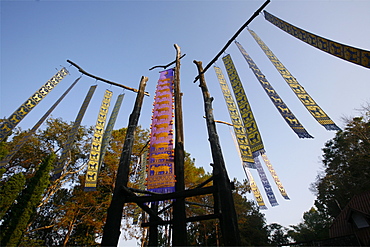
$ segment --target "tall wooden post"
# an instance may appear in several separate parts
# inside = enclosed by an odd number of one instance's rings
[[[148,245],[149,247],[153,247],[158,246],[158,225],[156,224],[152,224],[154,225],[149,226],[149,238]],[[158,213],[158,204],[156,203],[152,203],[151,206],[151,210],[152,208],[153,212]],[[154,217],[151,216],[149,216],[149,222],[150,222],[157,220],[152,218]]]
[[[213,163],[214,175],[214,185],[217,189],[218,195],[222,195],[219,201],[221,212],[221,220],[220,218],[222,236],[224,241],[225,246],[240,246],[240,237],[237,223],[237,219],[232,192],[231,184],[227,172],[220,145],[213,114],[212,103],[213,99],[210,95],[205,80],[201,61],[194,61],[197,67],[200,81],[200,85],[203,95],[207,127],[212,156],[214,164]]]
[[[119,240],[121,223],[122,219],[123,206],[124,206],[126,197],[124,195],[122,191],[127,185],[129,177],[129,171],[131,158],[132,148],[134,140],[134,133],[136,129],[141,110],[144,95],[144,91],[148,78],[143,76],[141,79],[138,93],[136,99],[134,107],[129,119],[129,123],[124,144],[119,163],[118,171],[115,183],[115,186],[111,203],[108,209],[107,219],[104,228],[103,232],[103,236],[101,246],[117,246]]]
[[[175,112],[175,142],[174,165],[176,179],[175,188],[176,191],[185,191],[184,172],[184,137],[183,130],[182,107],[182,94],[180,88],[180,59],[181,55],[180,48],[177,44],[174,45],[177,51],[174,84]],[[173,229],[172,246],[187,246],[186,218],[185,205],[185,197],[176,199],[173,204]]]

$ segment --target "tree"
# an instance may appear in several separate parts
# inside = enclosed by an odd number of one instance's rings
[[[60,183],[69,178],[71,182],[68,190],[61,188],[51,195],[49,201],[40,207],[37,219],[30,227],[27,236],[28,238],[37,239],[42,239],[47,243],[56,244],[64,246],[88,245],[93,246],[98,245],[98,240],[102,235],[102,231],[114,186],[118,163],[126,133],[126,128],[113,131],[111,140],[107,148],[107,152],[99,174],[98,181],[97,191],[84,192],[85,176],[85,169],[76,173],[71,177],[62,179]],[[135,166],[136,158],[149,139],[149,132],[143,129],[139,126],[136,131],[132,157],[133,159],[129,187],[137,187],[139,178]],[[81,129],[77,148],[71,155],[73,161],[78,162],[83,166],[86,161],[88,147],[91,142],[89,136],[92,132]],[[59,139],[62,136],[51,130],[47,130],[48,133],[52,132],[53,139],[48,138],[48,144],[55,149],[62,143]],[[54,129],[61,129],[60,125],[65,126],[63,129],[69,127],[64,122],[59,120],[51,122]],[[126,217],[131,217],[134,209],[134,205],[128,205],[125,208]],[[78,166],[70,164],[70,170]],[[127,236],[131,238],[134,232],[131,232],[131,236]]]
[[[12,176],[1,186],[0,191],[0,196],[1,194],[0,201],[0,220],[3,217],[9,208],[13,203],[23,189],[25,182],[25,178],[23,174],[21,173],[17,173]]]
[[[1,226],[1,245],[5,246],[9,246],[18,245],[22,236],[26,229],[29,222],[32,217],[36,212],[37,205],[39,204],[43,194],[49,184],[50,180],[50,172],[53,166],[53,162],[56,156],[53,153],[49,155],[39,167],[34,177],[32,177],[26,187],[19,196],[17,200],[17,204],[13,204],[9,211],[10,211],[5,217],[2,225]]]
[[[308,241],[325,239],[329,237],[329,227],[333,220],[347,204],[353,196],[369,190],[370,184],[370,104],[366,107],[363,107],[361,116],[346,120],[346,126],[344,130],[337,132],[334,138],[325,143],[323,158],[323,163],[324,171],[319,174],[315,182],[311,184],[310,190],[316,195],[315,206],[303,214],[303,222],[295,226],[289,226],[293,229],[289,231],[289,235],[296,241]]]
[[[245,179],[243,183],[239,182],[234,179],[235,189],[233,193],[235,206],[237,214],[239,230],[241,238],[241,244],[244,246],[264,246],[268,245],[268,233],[264,216],[259,210],[259,207],[252,201],[247,200],[246,194],[251,192],[250,187]]]
[[[102,166],[99,173],[97,191],[84,192],[86,165],[90,148],[93,128],[81,126],[78,130],[77,138],[70,153],[70,158],[65,172],[60,179],[51,182],[47,188],[41,193],[42,197],[30,212],[28,220],[22,218],[19,222],[27,222],[22,227],[22,238],[18,242],[18,246],[38,246],[42,245],[79,246],[85,245],[94,246],[98,245],[113,191],[117,168],[126,134],[126,128],[113,131]],[[41,170],[40,161],[52,153],[56,154],[53,165],[57,162],[69,131],[73,123],[67,123],[60,119],[51,119],[46,120],[46,128],[33,135],[7,166],[7,171],[2,182],[9,180],[16,170],[26,177],[26,187],[28,191]],[[236,190],[234,194],[244,241],[248,245],[267,245],[267,233],[263,216],[252,202],[247,201],[245,194],[250,190],[247,185],[236,182]],[[140,166],[139,157],[147,148],[149,137],[149,131],[138,126],[136,129],[128,187],[140,189],[144,183],[142,173],[145,168]],[[190,243],[194,245],[216,245],[221,242],[221,235],[217,220],[208,220],[206,221],[188,223],[188,227]],[[185,158],[185,180],[186,188],[193,188],[212,176],[202,168],[195,166],[195,160],[191,158],[190,154],[186,153]],[[209,206],[213,204],[213,195],[203,195],[198,197],[186,198],[190,202],[186,207],[188,217],[213,213],[213,209]],[[122,228],[128,229],[126,240],[141,235],[138,228],[132,227],[133,218],[138,222],[145,220],[135,204],[128,202],[125,206],[125,213]],[[5,142],[0,148],[6,154],[7,150],[11,150],[26,132],[17,130],[10,142]],[[164,246],[169,244],[170,227],[167,226],[160,228],[160,238]],[[1,226],[2,231],[9,225],[7,217]],[[20,195],[26,195],[25,189]],[[172,202],[165,202],[167,206]]]
[[[336,135],[333,139],[328,141],[323,149],[323,164],[325,169],[324,174],[318,177],[316,181],[312,186],[312,190],[316,193],[317,197],[315,204],[318,210],[331,219],[337,216],[354,195],[370,190],[370,184],[370,108],[367,108],[362,116],[354,118],[348,122],[346,128],[342,131],[338,131]]]
[[[269,244],[276,246],[280,246],[289,243],[287,231],[288,229],[285,227],[281,226],[281,225],[276,223],[272,223],[267,226],[267,229],[269,233]]]
[[[325,239],[329,237],[329,232],[328,230],[330,221],[327,220],[326,217],[323,217],[322,213],[313,207],[311,209],[303,214],[303,222],[295,226],[293,225],[289,226],[293,229],[288,232],[289,236],[297,242],[305,242],[321,240]]]

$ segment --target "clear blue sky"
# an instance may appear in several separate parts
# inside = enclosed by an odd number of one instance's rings
[[[210,171],[211,156],[205,122],[203,118],[204,110],[200,88],[193,81],[198,72],[192,60],[201,60],[205,66],[213,58],[239,28],[264,1],[260,0],[246,1],[41,1],[1,1],[1,93],[0,117],[8,117],[13,112],[63,66],[67,67],[71,73],[18,125],[23,129],[32,128],[36,122],[64,91],[81,74],[65,61],[69,59],[93,74],[137,89],[141,75],[150,77],[146,90],[152,95],[145,98],[140,123],[145,128],[149,128],[154,91],[160,73],[147,70],[155,65],[166,64],[175,59],[174,43],[178,44],[187,56],[182,60],[181,75],[181,86],[183,93],[185,140],[185,148],[196,160],[196,164]],[[268,223],[276,222],[284,226],[299,223],[304,212],[309,210],[315,198],[308,188],[322,168],[321,162],[322,148],[326,141],[334,137],[335,133],[327,131],[313,119],[278,73],[248,32],[244,31],[237,39],[245,48],[298,119],[315,139],[299,139],[281,117],[259,84],[234,44],[227,51],[234,60],[259,126],[267,153],[291,200],[287,201],[280,196],[272,180],[270,180],[280,205],[264,211]],[[316,49],[296,39],[269,23],[260,15],[249,25],[264,41],[313,98],[340,127],[344,127],[341,117],[346,116],[355,116],[358,108],[366,102],[370,102],[370,70],[334,57]],[[297,1],[284,1],[272,0],[266,10],[288,22],[308,31],[332,40],[370,51],[370,2],[365,0]],[[60,117],[68,121],[73,121],[90,86],[96,83],[94,79],[84,76],[73,90],[53,113],[53,117]],[[245,178],[228,126],[220,125],[218,131],[229,176],[241,180]],[[228,113],[214,72],[212,68],[205,75],[210,92],[215,99],[213,106],[215,118],[219,120],[230,121]],[[106,87],[114,92],[114,100],[122,89],[98,82],[98,88],[81,124],[94,126],[103,94]],[[115,128],[126,127],[137,94],[127,91]],[[226,74],[221,59],[216,63]],[[253,173],[257,181],[257,173]]]

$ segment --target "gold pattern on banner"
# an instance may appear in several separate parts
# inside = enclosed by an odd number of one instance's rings
[[[349,46],[332,41],[316,35],[299,28],[288,23],[278,18],[264,10],[265,19],[279,28],[295,37],[308,44],[323,51],[342,59],[365,67],[370,69],[370,51],[360,49]]]
[[[104,132],[101,147],[101,152],[99,160],[99,170],[101,166],[104,159],[105,154],[107,146],[111,137],[112,132],[118,115],[124,96],[124,94],[120,94],[117,98],[112,112],[105,131]]]
[[[244,125],[246,131],[249,139],[251,150],[254,156],[258,156],[258,152],[264,152],[264,148],[261,136],[259,131],[251,108],[239,77],[235,68],[232,60],[230,54],[222,58],[229,77],[236,99],[241,115]]]
[[[104,131],[104,128],[106,121],[112,95],[112,91],[106,90],[103,98],[98,116],[96,123],[92,141],[87,170],[86,174],[85,185],[85,191],[90,191],[96,189],[98,173],[99,169],[99,160],[101,152],[101,148]]]
[[[96,89],[97,85],[92,85],[89,90],[79,111],[72,128],[68,136],[67,141],[64,145],[59,161],[54,169],[54,174],[52,178],[54,180],[58,179],[61,175],[68,157],[69,151],[70,151],[72,147],[81,122],[84,115],[92,97]]]
[[[315,119],[328,130],[341,130],[317,104],[305,90],[298,82],[278,59],[262,40],[258,36],[254,31],[250,30],[249,31],[266,55],[270,60],[293,91],[306,108]]]
[[[150,145],[148,157],[146,185],[149,191],[160,193],[165,193],[174,192],[175,190],[174,158],[173,139],[173,119],[174,115],[173,110],[174,109],[173,102],[173,79],[174,69],[169,69],[164,71],[160,72],[160,77],[157,84],[152,111],[153,111],[150,138]]]
[[[264,202],[260,192],[251,173],[249,170],[249,168],[244,166],[244,169],[249,182],[249,184],[253,193],[254,196],[260,209],[267,209],[267,208]]]
[[[241,44],[235,41],[236,44],[242,54],[246,60],[249,66],[265,91],[278,111],[286,122],[297,135],[301,138],[313,138],[305,129],[283,101],[268,81],[254,62],[241,45]]]
[[[5,158],[5,159],[0,162],[0,167],[5,166],[21,148],[36,131],[45,120],[64,98],[75,85],[80,79],[82,77],[78,77],[74,82],[63,94],[53,105],[40,119],[33,127],[17,144],[8,154]]]
[[[264,162],[268,168],[268,169],[276,184],[281,194],[285,199],[290,200],[290,199],[287,194],[275,171],[266,154],[265,152],[263,155],[262,153],[262,157],[264,161]]]
[[[24,103],[7,119],[1,123],[0,128],[0,141],[3,141],[12,131],[16,126],[35,106],[69,73],[64,67],[59,71],[49,80],[38,90]]]
[[[215,66],[214,67],[215,71],[227,106],[233,126],[235,134],[240,151],[241,157],[243,162],[246,162],[249,168],[255,168],[254,161],[249,142],[247,134],[245,131],[243,124],[240,117],[239,112],[230,91],[225,79],[220,68]]]
[[[247,177],[248,183],[258,204],[261,210],[262,209],[267,209],[262,196],[257,186],[249,169],[248,165],[247,165],[241,160],[242,161],[242,165]],[[234,145],[237,151],[240,158],[241,158],[241,155],[240,150],[238,147],[237,141],[234,133],[233,133],[230,128],[230,133],[233,139],[234,143]]]

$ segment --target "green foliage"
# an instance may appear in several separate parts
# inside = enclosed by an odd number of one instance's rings
[[[363,113],[361,117],[356,117],[347,121],[347,125],[343,131],[338,131],[335,137],[327,142],[323,150],[323,160],[324,170],[311,185],[311,189],[316,195],[315,206],[303,214],[303,222],[295,226],[289,226],[293,229],[289,231],[289,236],[299,242],[305,242],[321,240],[329,237],[329,227],[333,220],[349,202],[353,196],[369,190],[370,184],[370,107],[363,107]]]
[[[13,204],[10,210],[9,214],[7,214],[1,227],[1,245],[6,246],[16,246],[19,242],[24,233],[31,218],[36,212],[37,205],[39,204],[43,194],[45,190],[49,184],[50,172],[53,166],[53,162],[55,159],[55,154],[50,154],[39,167],[34,177],[32,177],[26,187],[17,199],[17,204]]]
[[[242,184],[234,179],[236,189],[233,194],[236,212],[237,213],[239,230],[240,232],[241,242],[242,246],[266,246],[268,243],[268,232],[266,228],[266,224],[264,216],[259,210],[259,209],[253,201],[248,201],[246,197],[246,193],[250,192],[250,188],[245,179]]]
[[[67,166],[66,172],[60,179],[49,184],[49,172],[51,168],[44,162],[39,167],[40,160],[44,159],[49,153],[57,153],[56,163],[72,125],[59,119],[47,119],[46,128],[37,132],[14,157],[9,164],[9,168],[4,177],[10,179],[12,170],[21,170],[27,179],[26,188],[16,199],[18,203],[13,205],[4,219],[1,229],[1,244],[28,246],[96,246],[102,236],[102,232],[114,187],[117,169],[126,134],[126,128],[113,131],[102,166],[99,173],[97,191],[84,192],[86,164],[91,144],[92,128],[80,127],[70,155],[70,160]],[[244,183],[237,183],[237,188],[234,194],[239,220],[243,244],[248,245],[267,245],[267,232],[263,215],[252,202],[247,201],[245,194],[251,189]],[[207,221],[188,223],[189,243],[193,245],[216,245],[222,241],[221,231],[218,220],[207,220]],[[140,175],[144,168],[139,164],[138,159],[144,150],[149,138],[149,131],[138,126],[136,130],[128,186],[133,188],[142,189],[144,182]],[[195,162],[188,153],[185,153],[185,188],[193,188],[212,176],[203,169],[195,166]],[[186,212],[188,217],[213,213],[213,208],[198,205],[213,205],[213,198],[210,194],[186,199],[193,203],[187,205]],[[141,235],[138,229],[132,226],[132,220],[135,216],[139,222],[145,220],[135,204],[126,204],[123,228],[128,232],[125,237],[129,239]],[[11,142],[7,142],[1,148],[5,152],[15,146],[26,132],[16,131]],[[168,236],[169,226],[159,229],[160,239],[165,247],[169,242]]]
[[[299,223],[299,224],[295,226],[291,226],[292,230],[288,231],[288,235],[297,242],[304,242],[315,241],[325,239],[329,237],[329,230],[328,232],[329,225],[329,221],[323,216],[321,212],[317,211],[313,206],[311,209],[303,214],[303,223]]]
[[[0,196],[1,194],[0,201],[0,219],[2,219],[5,214],[10,206],[11,206],[22,190],[24,186],[25,182],[25,178],[23,174],[21,173],[17,173],[12,176],[1,186],[0,191]]]
[[[347,123],[345,130],[338,132],[334,138],[326,143],[324,149],[323,162],[325,169],[324,175],[318,177],[317,181],[313,184],[314,190],[317,194],[317,198],[315,202],[317,209],[329,218],[333,218],[337,216],[341,210],[350,200],[355,195],[369,190],[370,186],[370,120],[365,113],[364,117],[357,117]]]
[[[288,228],[284,227],[279,224],[275,223],[274,223],[267,225],[267,229],[269,233],[269,244],[275,246],[280,246],[289,243],[288,237],[289,238],[288,233],[287,235]]]

